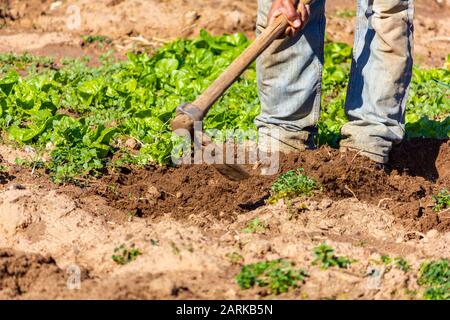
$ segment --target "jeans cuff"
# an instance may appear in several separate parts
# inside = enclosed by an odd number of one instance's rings
[[[385,164],[389,162],[389,157],[390,156],[377,153],[370,152],[362,149],[350,146],[344,145],[341,142],[340,148],[340,152],[345,152],[350,151],[357,152],[357,154],[364,156],[377,163]]]
[[[271,125],[267,125],[267,126],[259,128],[258,133],[258,144],[260,149],[264,150],[273,149],[270,151],[279,151],[285,153],[289,153],[303,151],[307,149],[311,149],[314,147],[313,140],[313,136],[310,132],[306,131],[289,131],[279,126]]]

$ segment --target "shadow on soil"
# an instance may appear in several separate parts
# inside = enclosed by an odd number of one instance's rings
[[[404,173],[411,176],[418,176],[435,183],[439,176],[439,172],[437,166],[440,165],[438,160],[442,147],[448,144],[448,140],[422,139],[414,139],[412,140],[403,142],[403,143],[393,149],[391,153],[391,159],[390,164],[392,169],[396,169],[400,173]]]

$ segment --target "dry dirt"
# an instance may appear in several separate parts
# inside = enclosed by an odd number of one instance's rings
[[[234,280],[242,265],[268,259],[286,258],[310,273],[304,285],[277,298],[312,299],[410,299],[422,297],[417,282],[417,271],[422,261],[450,257],[450,211],[438,213],[432,211],[432,195],[444,187],[450,188],[450,141],[414,140],[394,148],[391,161],[385,169],[380,169],[356,153],[343,154],[326,147],[282,158],[280,172],[301,167],[322,186],[322,191],[307,199],[300,198],[288,203],[265,204],[274,176],[254,176],[243,182],[228,181],[209,166],[190,166],[176,169],[151,167],[145,169],[129,168],[116,169],[83,187],[53,185],[44,172],[14,165],[16,156],[28,158],[27,152],[0,145],[1,165],[5,167],[0,174],[0,299],[73,298],[128,299],[132,298],[273,299],[263,288],[241,291]],[[84,55],[96,56],[111,47],[120,55],[133,48],[155,48],[172,38],[194,36],[202,27],[213,33],[241,31],[252,37],[257,1],[149,1],[127,0],[90,1],[80,0],[55,2],[43,0],[19,1],[0,1],[0,21],[4,26],[0,33],[0,50],[77,57]],[[416,60],[423,65],[441,65],[449,51],[450,4],[443,2],[416,0]],[[349,9],[353,10],[353,1],[328,1],[329,34],[333,40],[351,42],[353,18],[342,17]],[[345,255],[357,260],[349,269],[322,269],[311,265],[313,248],[324,241],[334,247],[337,255]],[[138,248],[143,253],[134,261],[122,267],[111,259],[115,248],[122,244]],[[384,254],[404,257],[411,265],[411,270],[406,272],[377,263]],[[81,11],[81,29],[69,30],[66,25],[68,4],[77,5]],[[85,34],[109,36],[113,42],[105,47],[84,44],[80,39]],[[268,226],[261,233],[248,233],[243,231],[255,217]]]

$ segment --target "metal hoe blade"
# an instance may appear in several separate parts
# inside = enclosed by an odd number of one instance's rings
[[[249,178],[251,176],[250,175],[242,166],[234,164],[216,164],[212,166],[219,172],[219,173],[233,181],[241,181]]]
[[[243,166],[236,164],[213,164],[212,166],[221,174],[231,180],[236,181],[241,181],[249,178],[250,174]],[[213,142],[211,138],[204,133],[201,140],[203,147],[210,145],[217,146],[217,144]]]

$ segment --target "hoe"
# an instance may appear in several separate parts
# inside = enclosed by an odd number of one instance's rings
[[[185,132],[189,132],[192,138],[194,135],[194,122],[202,121],[210,109],[214,104],[224,93],[242,74],[257,57],[272,44],[274,40],[284,35],[289,26],[289,22],[284,15],[280,15],[267,27],[245,51],[193,102],[194,103],[184,103],[177,107],[176,116],[172,122],[172,129],[175,131],[181,129]],[[214,167],[223,175],[232,180],[238,181],[246,179],[251,175],[243,166],[235,164],[215,164]],[[214,143],[210,138],[204,135],[202,144],[210,144]],[[313,0],[300,0],[305,4],[309,4]]]

